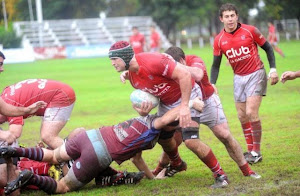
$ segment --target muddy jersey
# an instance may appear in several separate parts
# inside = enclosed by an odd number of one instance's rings
[[[195,55],[186,55],[185,58],[186,64],[187,66],[196,67],[200,68],[203,72],[203,77],[201,81],[196,83],[200,86],[202,92],[203,100],[205,100],[209,98],[214,92],[214,88],[213,87],[209,81],[207,73],[206,67],[203,60],[199,57]]]
[[[144,50],[143,48],[144,48],[145,39],[143,34],[139,33],[136,35],[132,35],[130,38],[130,45],[131,45],[133,49],[135,54],[137,54],[145,51]]]
[[[257,43],[261,47],[266,41],[265,37],[262,35],[256,27],[249,25],[241,24],[241,27],[232,34],[227,32],[223,29],[216,37],[214,41],[214,56],[221,56],[223,53],[227,58],[235,74],[242,75],[247,75],[254,72],[263,67],[263,63],[258,53]]]
[[[133,157],[137,153],[143,150],[150,149],[154,147],[158,139],[160,131],[153,128],[153,121],[156,116],[154,115],[147,115],[149,116],[134,118],[129,120],[113,126],[105,127],[100,128],[100,132],[106,144],[108,152],[109,152],[113,160],[120,164],[124,161],[129,159]]]
[[[176,65],[176,62],[170,55],[157,53],[139,53],[135,57],[139,65],[139,70],[137,73],[129,71],[129,79],[133,87],[148,92],[153,95],[160,98],[160,100],[163,104],[167,105],[171,104],[175,102],[181,98],[181,92],[179,83],[171,78]],[[192,79],[192,86],[194,85],[194,81]]]
[[[34,115],[39,116],[43,116],[46,109],[47,108],[58,107],[63,107],[68,106],[74,103],[76,98],[75,97],[75,93],[73,89],[69,85],[62,83],[58,81],[43,79],[27,79],[29,80],[24,80],[17,83],[9,86],[4,89],[0,97],[7,103],[15,106],[19,106],[26,107],[38,101],[43,101],[47,103],[46,108],[40,108]],[[23,119],[24,119],[32,115],[26,115],[18,117],[8,117],[9,124],[24,124]]]

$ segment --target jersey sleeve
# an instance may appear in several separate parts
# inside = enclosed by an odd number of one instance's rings
[[[23,116],[18,116],[20,117],[8,117],[7,122],[8,120],[9,125],[15,124],[18,125],[24,125],[24,121]]]
[[[266,41],[266,39],[259,30],[260,29],[255,28],[257,27],[252,27],[254,28],[251,28],[251,33],[253,36],[254,41],[260,46],[262,46]]]
[[[216,36],[214,40],[213,49],[213,55],[216,56],[221,56],[222,54],[221,48],[219,47],[219,43],[220,37],[218,36]]]
[[[157,75],[167,78],[172,79],[172,75],[177,63],[176,62],[170,55],[164,53],[162,54],[157,54],[160,55],[160,58],[156,58],[156,60],[152,59],[153,66],[151,66],[152,73],[154,73]]]

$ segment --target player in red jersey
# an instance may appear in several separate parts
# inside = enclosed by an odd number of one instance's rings
[[[153,52],[159,52],[160,50],[160,37],[158,33],[155,29],[155,27],[153,24],[150,28],[151,33],[150,38],[150,50],[148,51]]]
[[[223,187],[228,185],[227,177],[209,146],[203,143],[199,138],[199,124],[197,121],[191,120],[191,117],[199,117],[202,113],[188,107],[189,101],[197,97],[202,97],[201,89],[191,77],[191,73],[185,68],[185,66],[175,61],[170,55],[157,53],[142,53],[134,55],[133,51],[128,42],[120,41],[112,45],[109,52],[109,57],[113,66],[119,72],[127,70],[121,74],[121,79],[128,79],[133,87],[139,89],[146,91],[155,96],[160,98],[160,102],[158,110],[158,116],[162,115],[172,108],[180,105],[179,125],[182,129],[182,135],[185,145],[201,159],[214,173],[216,184],[212,187]],[[187,167],[185,162],[181,160],[176,143],[173,137],[174,132],[170,132],[162,131],[159,142],[170,158],[171,162],[166,171],[166,176],[172,176],[176,173],[187,169]],[[151,108],[146,113],[141,113],[135,108],[138,111],[140,115],[147,115]],[[172,126],[171,129],[175,130]]]
[[[268,28],[269,26],[268,32],[268,36],[267,38],[269,42],[272,46],[275,51],[279,53],[282,57],[285,57],[284,53],[282,51],[278,46],[278,42],[276,34],[276,30],[275,27],[272,22],[268,22]]]
[[[132,26],[132,33],[133,33],[129,40],[130,44],[131,45],[133,49],[135,54],[137,54],[143,52],[144,52],[145,40],[145,38],[143,34],[139,32],[138,27],[134,26],[133,28]]]
[[[86,131],[82,127],[73,131],[79,132],[74,137],[70,139],[64,144],[54,150],[50,150],[43,148],[0,148],[0,157],[26,157],[35,160],[49,162],[56,164],[67,161],[71,159],[76,160],[66,175],[61,180],[57,181],[48,176],[41,176],[33,174],[31,171],[27,170],[22,171],[17,179],[9,183],[5,189],[5,193],[9,194],[18,188],[27,185],[33,185],[37,186],[42,190],[49,194],[60,193],[64,193],[76,190],[88,183],[111,164],[112,161],[116,161],[119,165],[141,151],[153,148],[159,137],[160,129],[172,122],[177,118],[180,108],[176,107],[165,114],[161,117],[154,115],[140,116],[112,126],[107,126]],[[192,106],[201,110],[204,104],[198,101],[194,102]],[[131,180],[139,181],[143,176],[143,172]],[[119,181],[126,183],[123,179],[119,179],[116,183]]]
[[[239,119],[241,123],[247,144],[248,151],[245,155],[246,160],[250,163],[256,163],[262,160],[260,149],[261,137],[262,130],[258,112],[262,100],[262,96],[265,96],[267,85],[267,78],[263,63],[258,53],[257,43],[266,52],[270,67],[269,77],[271,81],[271,85],[275,85],[278,81],[278,77],[276,69],[274,53],[272,47],[256,27],[249,25],[238,23],[238,12],[236,7],[232,4],[225,4],[220,7],[219,14],[221,22],[224,24],[224,28],[216,37],[214,41],[214,49],[213,51],[214,59],[211,71],[211,83],[215,85],[218,77],[221,59],[223,54],[226,56],[230,63],[234,72],[234,93],[235,103]]]
[[[15,116],[26,115],[34,113],[39,109],[46,106],[46,103],[42,101],[40,101],[33,103],[30,105],[26,107],[16,107],[3,101],[3,100],[0,96],[0,114],[12,116]],[[5,58],[4,54],[0,51],[0,73],[4,71],[4,69],[3,67]],[[8,142],[9,144],[13,142],[14,140],[9,139],[8,135],[5,134],[7,133],[1,132],[0,133],[0,139],[3,140],[9,140]]]
[[[9,86],[4,89],[0,97],[7,103],[16,106],[27,106],[37,101],[43,101],[47,103],[47,107],[37,110],[33,115],[39,116],[43,116],[43,118],[40,132],[42,141],[44,141],[47,145],[53,149],[59,146],[63,143],[63,139],[58,136],[59,133],[65,125],[69,119],[74,105],[75,99],[75,93],[69,85],[62,83],[58,81],[43,79],[28,79]],[[26,115],[15,117],[0,115],[0,123],[9,122],[9,131],[13,133],[17,138],[21,136],[22,130],[24,124],[24,120],[32,115]]]
[[[176,61],[186,65],[192,76],[201,88],[203,94],[204,108],[197,122],[204,124],[210,128],[213,132],[216,137],[224,144],[228,152],[231,157],[237,164],[241,170],[244,176],[250,176],[254,178],[260,178],[261,176],[252,171],[248,164],[243,155],[242,148],[234,138],[230,132],[224,112],[218,95],[214,93],[214,88],[210,83],[207,74],[206,67],[203,60],[199,57],[194,55],[185,55],[182,49],[174,46],[167,49],[164,53],[171,55]],[[155,174],[158,174],[163,168],[167,166],[169,162],[168,158],[165,153],[161,157],[159,164],[154,171]],[[180,145],[182,141],[181,133],[176,131],[175,136],[177,145]]]

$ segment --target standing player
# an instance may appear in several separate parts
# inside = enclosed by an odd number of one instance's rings
[[[42,141],[46,143],[50,147],[53,149],[63,144],[63,139],[58,136],[59,133],[65,125],[69,119],[74,105],[75,99],[75,93],[69,85],[62,83],[58,81],[43,79],[28,79],[17,83],[7,87],[3,91],[1,97],[4,101],[10,104],[17,106],[27,106],[37,101],[43,101],[47,103],[47,107],[37,110],[33,115],[39,116],[43,116],[40,133]],[[0,115],[0,123],[9,122],[9,131],[13,133],[17,138],[21,136],[22,131],[22,127],[24,124],[24,120],[32,115],[26,115],[15,117],[6,116]]]
[[[217,36],[214,41],[214,59],[211,71],[211,83],[216,84],[219,72],[221,59],[223,53],[228,59],[234,72],[234,92],[235,104],[247,143],[248,153],[245,153],[246,159],[249,163],[256,163],[262,160],[260,148],[262,131],[261,124],[259,117],[259,108],[262,100],[262,96],[265,96],[267,87],[267,78],[263,63],[260,58],[258,53],[257,44],[266,52],[270,67],[269,77],[271,81],[271,85],[275,85],[278,81],[278,76],[276,70],[274,53],[272,47],[256,27],[244,24],[238,23],[238,9],[232,4],[227,3],[221,6],[219,11],[220,21],[224,24],[224,28]]]
[[[139,32],[138,27],[134,26],[132,28],[132,33],[133,33],[129,40],[130,44],[131,45],[133,49],[135,54],[137,54],[143,52],[144,52],[145,40],[145,38],[143,34]]]
[[[64,144],[54,150],[50,150],[43,148],[11,148],[13,147],[0,148],[0,157],[26,157],[35,160],[49,162],[56,164],[67,161],[71,159],[75,160],[67,174],[60,180],[56,181],[50,177],[35,175],[31,171],[27,170],[22,171],[17,179],[9,183],[5,189],[5,193],[9,194],[18,188],[25,185],[33,185],[37,186],[42,190],[49,194],[60,193],[64,193],[76,190],[88,183],[111,164],[112,161],[115,161],[119,164],[129,159],[138,153],[144,150],[154,148],[160,133],[160,129],[176,119],[179,111],[179,106],[169,111],[161,117],[154,115],[140,116],[112,126],[107,126],[86,131],[81,128],[75,130],[78,134],[74,137],[70,139]],[[134,175],[131,180],[138,182],[144,176],[143,172]],[[118,180],[125,182],[122,178]],[[201,102],[201,107],[204,105]]]
[[[160,43],[160,37],[158,33],[155,29],[155,27],[153,24],[150,28],[151,33],[150,38],[150,52],[159,52],[160,50],[161,41]]]
[[[286,57],[285,56],[282,51],[278,46],[278,42],[276,34],[276,30],[275,27],[272,22],[268,22],[268,28],[269,26],[268,32],[268,36],[267,38],[270,44],[271,44],[275,51],[279,53],[282,57]]]
[[[200,158],[211,170],[214,174],[215,180],[215,184],[212,186],[217,188],[227,186],[228,184],[228,180],[226,175],[210,148],[199,139],[199,123],[191,120],[191,117],[200,117],[200,112],[188,107],[189,101],[197,97],[202,97],[202,93],[200,87],[192,80],[190,72],[186,70],[185,66],[177,62],[170,56],[166,54],[154,53],[142,53],[134,55],[132,48],[126,41],[119,41],[111,46],[108,54],[112,64],[118,72],[129,70],[122,74],[124,79],[130,80],[131,84],[134,88],[143,90],[155,96],[160,98],[160,102],[158,110],[159,117],[172,108],[179,106],[180,110],[179,115],[179,124],[182,129],[183,140],[186,146]],[[171,176],[178,172],[185,170],[187,167],[185,162],[181,160],[175,140],[173,138],[173,133],[169,134],[165,131],[160,134],[160,143],[165,151],[168,155],[171,161],[170,165],[166,171],[166,176]]]
[[[233,137],[230,132],[224,112],[218,95],[214,93],[214,89],[210,83],[207,75],[206,68],[205,64],[201,58],[194,55],[185,55],[182,49],[178,47],[169,47],[164,53],[171,55],[176,61],[186,65],[192,76],[201,88],[203,95],[203,100],[205,106],[200,116],[197,120],[200,123],[204,124],[210,128],[218,139],[224,144],[228,152],[231,157],[237,164],[241,170],[244,176],[250,176],[254,178],[260,178],[261,176],[252,171],[249,166],[243,155],[242,148],[238,143]],[[169,163],[168,157],[164,154],[163,154],[158,166],[156,168],[153,173],[156,175]],[[180,145],[182,141],[180,132],[175,133],[177,145]]]

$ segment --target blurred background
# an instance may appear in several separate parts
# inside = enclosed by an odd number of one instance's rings
[[[145,37],[145,41],[149,44],[151,35],[150,26],[154,26],[161,39],[161,51],[169,46],[185,44],[188,48],[203,47],[212,43],[214,38],[223,26],[218,17],[218,10],[221,4],[229,2],[222,0],[199,0],[195,1],[177,0],[76,0],[69,1],[61,0],[1,0],[0,29],[0,50],[4,50],[7,57],[6,63],[28,62],[40,59],[89,57],[96,56],[106,56],[109,46],[114,42],[120,40],[128,40],[132,34],[132,27],[136,26]],[[299,40],[300,0],[233,0],[229,3],[233,3],[239,8],[239,18],[241,22],[254,25],[260,29],[266,37],[268,32],[268,22],[272,20],[277,30],[277,37],[281,40]]]

